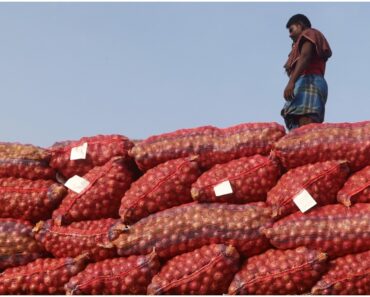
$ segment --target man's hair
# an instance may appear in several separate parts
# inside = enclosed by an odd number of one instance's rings
[[[299,23],[303,25],[308,28],[311,28],[311,23],[307,17],[305,15],[301,14],[295,14],[297,15],[293,15],[289,20],[286,25],[286,28],[288,28],[292,25],[295,24],[299,24]]]

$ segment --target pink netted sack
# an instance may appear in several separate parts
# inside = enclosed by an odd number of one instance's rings
[[[146,170],[169,160],[195,155],[199,156],[198,162],[202,168],[208,169],[214,165],[227,162],[245,156],[252,156],[257,154],[266,155],[270,153],[273,143],[285,135],[285,131],[284,127],[276,123],[246,123],[222,129],[211,126],[204,126],[196,128],[178,130],[174,132],[153,136],[136,144],[129,152],[130,156],[134,157],[140,169]]]

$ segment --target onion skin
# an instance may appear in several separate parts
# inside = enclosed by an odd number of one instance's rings
[[[286,217],[278,221],[270,228],[266,228],[262,231],[269,239],[272,245],[279,249],[290,249],[302,246],[312,249],[317,249],[328,254],[331,259],[349,254],[358,253],[368,250],[370,246],[370,204],[364,203],[358,203],[349,208],[339,204],[334,204],[316,208],[306,213],[297,212]]]
[[[333,260],[330,264],[330,268],[328,272],[322,276],[321,280],[312,288],[311,293],[317,295],[365,295],[369,294],[370,290],[370,251],[367,252],[349,255]]]
[[[224,163],[245,156],[252,156],[256,154],[267,155],[270,153],[273,143],[285,135],[285,131],[284,127],[276,123],[246,123],[222,129],[211,126],[204,126],[196,128],[178,130],[173,132],[152,136],[138,143],[130,150],[129,155],[134,158],[139,168],[144,171],[169,160],[195,155],[199,156],[198,161],[202,169],[210,169],[213,165]]]
[[[228,293],[232,295],[275,295],[298,294],[302,294],[308,291],[327,270],[328,266],[326,254],[320,252],[316,250],[310,250],[305,247],[301,247],[291,250],[275,250],[271,249],[264,253],[247,259],[242,268],[235,276],[229,288]]]
[[[151,254],[138,256],[132,256],[125,258],[119,258],[109,259],[95,263],[89,264],[86,269],[70,279],[65,288],[68,295],[74,295],[89,294],[96,295],[100,294],[105,295],[112,294],[116,295],[129,294],[141,295],[146,294],[146,289],[152,278],[160,269],[160,263],[156,255],[153,251]]]

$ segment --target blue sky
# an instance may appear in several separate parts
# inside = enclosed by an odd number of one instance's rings
[[[291,44],[285,25],[291,14],[302,13],[309,17],[313,26],[325,34],[333,50],[333,56],[327,64],[326,77],[329,87],[326,122],[348,122],[370,120],[369,81],[370,59],[370,3],[286,3],[242,3],[179,3],[124,3],[0,3],[0,75],[1,89],[0,141],[28,143],[46,147],[58,141],[95,135],[117,133],[136,139],[140,139],[178,129],[209,125],[225,127],[245,122],[275,121],[283,124],[280,112],[284,102],[282,94],[287,81],[282,67],[290,50]]]

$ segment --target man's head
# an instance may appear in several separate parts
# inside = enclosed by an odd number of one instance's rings
[[[289,35],[292,40],[296,41],[298,37],[304,29],[311,28],[311,24],[309,20],[305,15],[301,14],[296,14],[290,18],[286,25],[286,27],[289,31]]]

